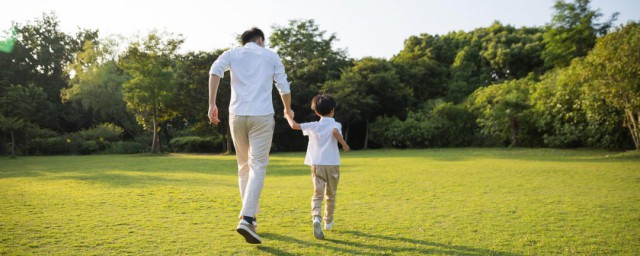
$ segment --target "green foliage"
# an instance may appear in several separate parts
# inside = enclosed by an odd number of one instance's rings
[[[185,40],[180,38],[171,38],[171,35],[163,35],[156,32],[151,32],[142,40],[131,43],[119,62],[120,67],[132,78],[124,83],[123,91],[124,97],[128,108],[135,112],[138,122],[147,129],[153,131],[152,148],[151,152],[157,153],[161,152],[159,134],[159,123],[168,120],[177,114],[166,107],[172,98],[172,93],[175,92],[174,76],[176,51]]]
[[[589,5],[590,0],[576,0],[572,3],[565,2],[564,0],[556,0],[554,7],[555,11],[552,21],[544,34],[544,38],[545,48],[542,55],[547,67],[563,67],[568,66],[573,58],[586,56],[596,43],[597,36],[606,34],[613,23],[617,18],[618,13],[614,13],[609,20],[602,23],[597,23],[597,20],[603,15],[597,10],[592,10]]]
[[[123,84],[131,78],[116,65],[113,51],[117,46],[115,42],[106,40],[95,43],[92,41],[86,41],[81,52],[79,52],[74,60],[68,67],[75,75],[70,81],[71,87],[62,89],[61,94],[63,102],[68,102],[78,104],[85,110],[92,113],[96,122],[109,122],[116,123],[126,129],[128,133],[132,135],[139,129],[135,121],[134,115],[126,109],[126,103],[122,91]]]
[[[109,147],[105,150],[102,152],[109,154],[131,154],[142,153],[146,151],[147,147],[146,147],[141,144],[136,142],[124,141],[116,141],[118,142],[114,142],[110,143]]]
[[[104,123],[96,126],[92,128],[79,131],[78,134],[83,140],[90,141],[100,141],[98,142],[107,141],[111,141],[111,142],[120,140],[123,133],[124,129],[118,126],[111,123]]]
[[[455,105],[449,102],[436,102],[434,107],[427,106],[423,110],[416,112],[410,112],[407,119],[403,121],[395,117],[379,117],[371,126],[371,141],[384,147],[411,148],[434,147],[453,147],[470,146],[477,142],[476,136],[478,128],[475,123],[474,116],[462,105]]]
[[[522,132],[533,123],[530,117],[530,107],[529,96],[531,88],[535,82],[533,75],[525,78],[493,85],[476,90],[468,99],[467,106],[477,117],[477,122],[480,127],[483,134],[496,139],[498,143],[503,143],[509,141],[511,146],[521,146],[520,142],[526,134]]]
[[[312,19],[292,20],[285,26],[274,25],[272,33],[267,41],[270,47],[274,48],[281,58],[291,85],[292,108],[295,112],[296,119],[300,122],[306,122],[318,119],[311,109],[311,99],[322,91],[322,85],[327,81],[339,79],[343,68],[353,65],[347,56],[346,50],[333,48],[333,44],[338,40],[336,34],[329,34],[320,28],[318,24]],[[286,123],[276,122],[274,140],[276,147],[282,150],[303,150],[306,146],[306,139],[299,136],[298,132],[291,130]],[[275,109],[283,109],[279,95],[274,91],[273,96],[273,102]],[[276,119],[282,118],[282,111],[276,111]]]
[[[223,141],[221,136],[211,137],[204,137],[206,138],[195,136],[189,136],[185,137],[181,137],[173,138],[170,142],[172,149],[176,152],[180,152],[189,153],[194,152],[203,153],[220,152],[221,150]]]
[[[593,93],[602,98],[609,104],[618,110],[623,112],[625,126],[628,127],[631,136],[636,149],[640,149],[640,24],[632,22],[619,28],[613,33],[607,35],[599,39],[594,48],[585,59],[587,72]]]
[[[34,140],[33,145],[37,154],[55,155],[64,154],[70,154],[70,143],[67,142],[67,138],[63,137],[54,137],[52,138],[48,138],[38,139]]]

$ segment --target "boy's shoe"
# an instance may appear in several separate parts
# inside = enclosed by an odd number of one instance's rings
[[[246,221],[244,219],[239,222],[237,229],[237,232],[241,234],[245,239],[247,243],[254,244],[260,244],[261,242],[261,238],[257,235],[256,230],[254,224],[250,224]]]
[[[324,235],[322,231],[320,218],[318,217],[314,217],[313,221],[314,235],[317,239],[323,239],[324,237]]]
[[[325,221],[325,228],[323,229],[327,230],[331,230],[333,226],[334,222],[333,221],[330,223],[326,223]]]

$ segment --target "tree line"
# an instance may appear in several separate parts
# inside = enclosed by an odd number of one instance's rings
[[[578,147],[614,149],[640,148],[640,27],[635,21],[613,28],[617,13],[603,21],[603,14],[590,8],[588,0],[558,1],[554,5],[554,17],[546,26],[517,28],[497,21],[489,26],[469,31],[456,31],[443,35],[420,34],[406,39],[402,50],[390,59],[368,57],[352,59],[346,50],[333,48],[337,36],[320,29],[314,20],[293,20],[285,25],[275,25],[266,43],[281,56],[292,85],[292,105],[299,122],[317,120],[310,108],[310,98],[319,93],[329,93],[337,99],[336,119],[342,123],[346,140],[355,148],[388,147],[454,147],[477,146]],[[125,43],[111,38],[100,38],[97,30],[82,29],[75,34],[61,32],[56,14],[44,14],[34,22],[23,24],[14,22],[15,43],[10,51],[0,51],[0,131],[0,152],[14,154],[51,154],[111,152],[117,153],[178,151],[191,152],[230,152],[232,148],[228,125],[229,76],[223,78],[218,94],[222,125],[215,127],[206,118],[208,73],[210,66],[224,50],[178,53],[184,38],[180,35],[154,31]],[[279,151],[302,150],[307,146],[303,135],[290,130],[285,121],[276,123],[273,150]],[[274,92],[274,107],[283,108]],[[276,120],[282,120],[282,114],[276,111]]]

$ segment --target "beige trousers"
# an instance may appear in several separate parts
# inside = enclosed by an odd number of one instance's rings
[[[321,209],[323,198],[326,200],[324,218],[325,223],[329,223],[333,222],[333,213],[334,215],[337,188],[339,180],[339,166],[325,165],[311,166],[312,175],[312,179],[314,187],[314,195],[311,202],[312,213],[312,217],[321,216]]]
[[[259,199],[263,186],[266,173],[266,168],[269,162],[269,153],[271,146],[275,123],[273,114],[261,116],[240,116],[230,115],[229,121],[231,134],[233,139],[238,165],[238,177],[240,193],[242,201],[242,208],[239,216],[245,216],[254,217],[259,211]]]

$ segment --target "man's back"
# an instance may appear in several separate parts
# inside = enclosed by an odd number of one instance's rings
[[[289,84],[281,61],[277,54],[254,43],[248,43],[243,46],[225,52],[213,63],[210,73],[223,77],[225,70],[231,70],[231,83],[232,89],[229,110],[231,114],[242,116],[254,116],[265,115],[274,113],[271,94],[273,81],[276,80],[276,86],[281,94],[285,94],[289,93]]]

